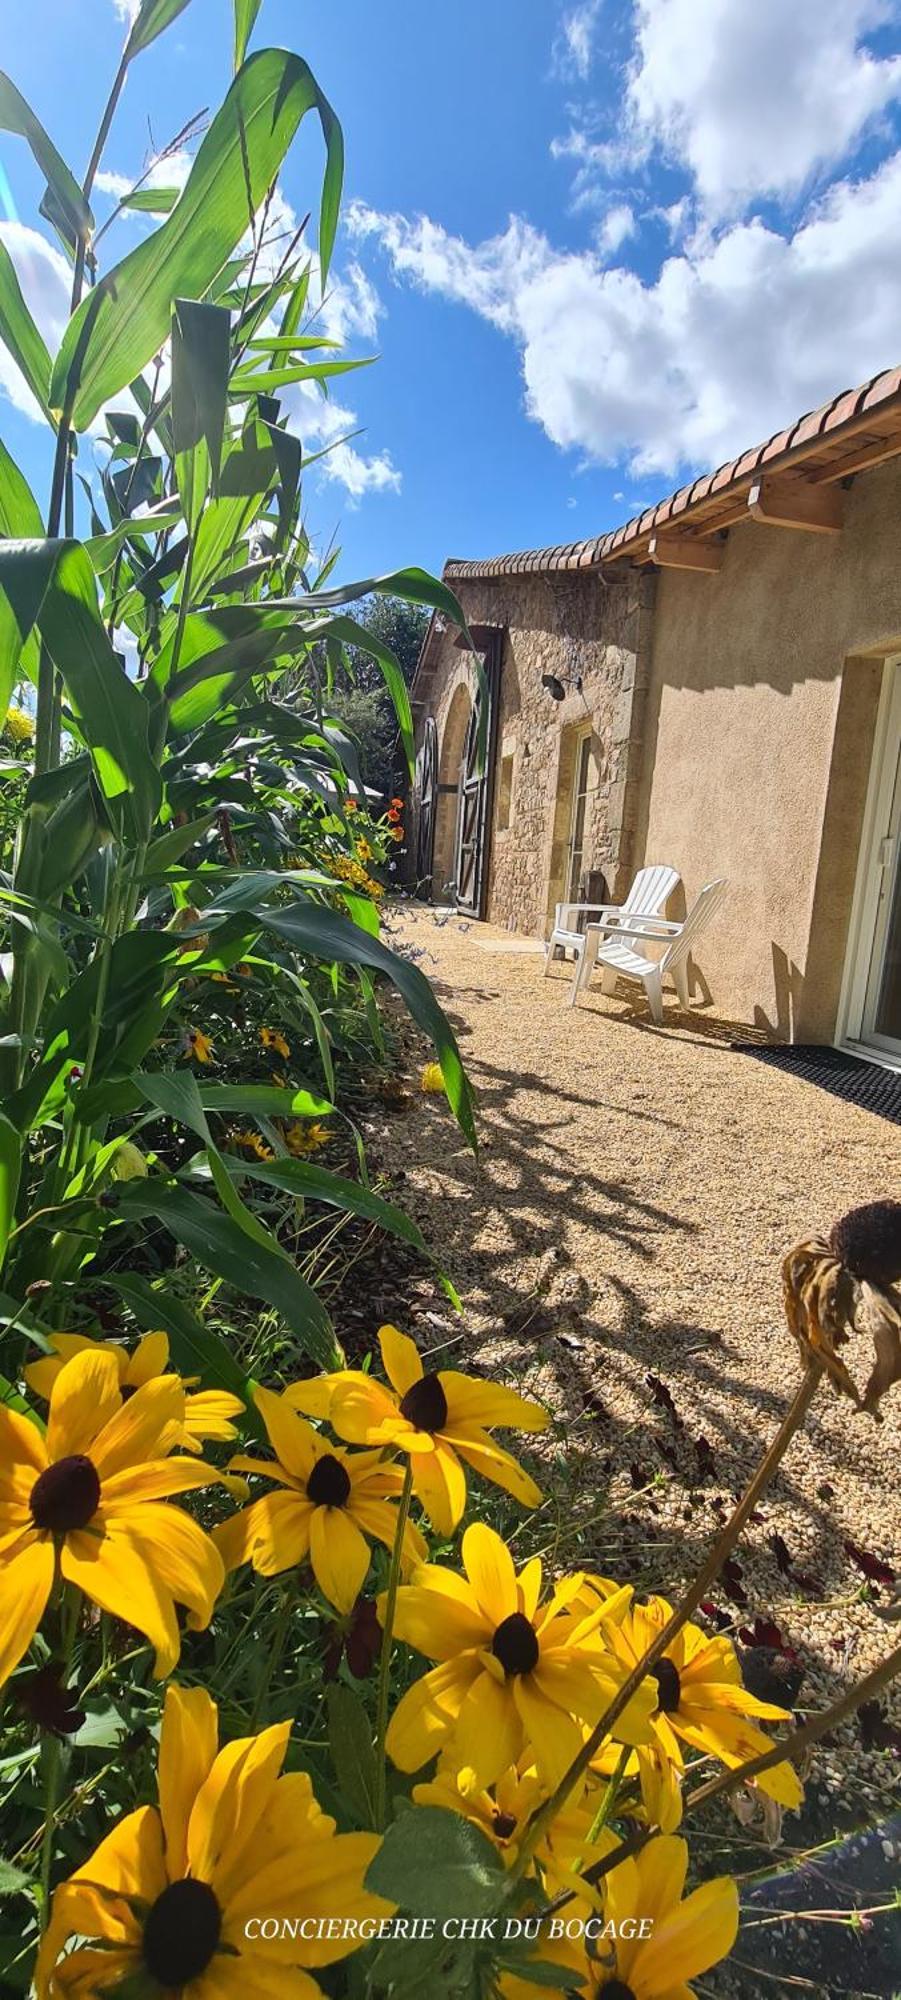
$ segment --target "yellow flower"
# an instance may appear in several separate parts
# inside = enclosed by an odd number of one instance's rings
[[[115,1995],[125,1982],[169,2000],[320,2000],[321,1988],[303,1967],[330,1965],[358,1948],[361,1940],[300,1935],[337,1911],[344,1917],[380,1919],[394,1907],[363,1889],[364,1875],[380,1844],[377,1834],[335,1834],[335,1821],[320,1810],[306,1772],[281,1773],[291,1725],[287,1721],[218,1749],[218,1709],[204,1689],[167,1689],[158,1760],[158,1806],[142,1806],[119,1821],[91,1856],[56,1891],[35,1978],[39,2000]],[[249,1919],[273,1916],[300,1921],[286,1927],[295,1934],[264,1941],[246,1935]],[[60,1954],[73,1938],[79,1941],[67,1957]]]
[[[282,1033],[265,1026],[259,1029],[259,1038],[264,1049],[277,1053],[286,1061],[290,1054],[290,1046]]]
[[[261,1575],[274,1576],[293,1568],[308,1557],[323,1595],[343,1614],[349,1613],[361,1590],[370,1562],[367,1535],[392,1548],[397,1522],[396,1502],[403,1480],[397,1467],[385,1463],[380,1451],[351,1453],[333,1448],[279,1396],[260,1387],[254,1394],[276,1457],[275,1464],[240,1455],[232,1462],[235,1470],[260,1474],[276,1482],[281,1491],[268,1493],[215,1529],[213,1536],[228,1572],[249,1560]],[[422,1561],[427,1549],[417,1529],[408,1522],[404,1546],[408,1564]]]
[[[776,1721],[790,1720],[789,1711],[757,1699],[743,1688],[738,1660],[732,1642],[722,1635],[711,1638],[691,1622],[679,1632],[649,1676],[658,1690],[658,1707],[652,1721],[655,1738],[664,1757],[680,1771],[683,1767],[682,1743],[720,1760],[730,1769],[773,1748],[771,1739],[748,1721],[749,1716]],[[643,1604],[634,1603],[611,1635],[611,1645],[629,1671],[663,1630],[672,1608],[659,1596]],[[793,1766],[783,1763],[760,1775],[755,1783],[782,1806],[797,1810],[803,1801],[803,1790]],[[579,1602],[587,1610],[596,1594],[590,1586]],[[646,1772],[646,1783],[652,1783],[652,1774]]]
[[[355,842],[355,849],[358,859],[365,864],[373,859],[373,850],[369,842],[363,836]]]
[[[296,1122],[285,1129],[284,1140],[289,1152],[296,1157],[301,1157],[312,1153],[328,1144],[333,1136],[329,1128],[316,1121],[306,1126]]]
[[[214,1059],[213,1055],[214,1045],[211,1039],[201,1030],[186,1030],[185,1045],[185,1052],[201,1064],[208,1064]]]
[[[537,1943],[534,1955],[572,1970],[572,1989],[605,2000],[692,2000],[693,1988],[686,1983],[728,1956],[738,1931],[738,1895],[735,1883],[728,1877],[711,1879],[682,1901],[688,1861],[688,1846],[680,1837],[660,1836],[650,1841],[636,1857],[622,1861],[604,1880],[604,1914],[591,1925],[589,1905],[570,1905],[565,1916],[589,1918],[589,1932],[581,1938]],[[501,1990],[507,2000],[546,2000],[548,1987],[523,1977],[502,1977]]]
[[[438,1806],[457,1812],[479,1826],[500,1851],[505,1866],[512,1867],[518,1858],[520,1844],[530,1819],[547,1795],[530,1758],[502,1773],[489,1790],[463,1792],[453,1762],[442,1757],[432,1780],[413,1786],[412,1797],[417,1804]],[[539,1867],[549,1895],[571,1885],[573,1872],[599,1861],[617,1841],[606,1832],[591,1840],[592,1827],[603,1792],[600,1787],[585,1802],[567,1802],[536,1849],[532,1867]]]
[[[161,1330],[144,1334],[131,1354],[117,1342],[99,1342],[78,1334],[59,1333],[48,1336],[54,1352],[24,1369],[24,1379],[34,1393],[48,1401],[63,1366],[77,1354],[88,1352],[112,1356],[116,1363],[121,1398],[126,1402],[145,1384],[159,1378],[179,1382],[184,1391],[184,1420],[173,1441],[182,1449],[199,1455],[204,1441],[231,1442],[239,1435],[230,1419],[243,1413],[242,1400],[223,1390],[193,1390],[200,1377],[181,1378],[169,1369],[169,1342],[167,1334]]]
[[[174,1603],[185,1604],[193,1629],[205,1629],[224,1578],[221,1560],[211,1540],[185,1512],[160,1501],[210,1483],[217,1475],[194,1459],[169,1456],[184,1427],[185,1392],[174,1374],[149,1380],[123,1405],[116,1356],[91,1349],[66,1361],[53,1384],[46,1437],[24,1415],[0,1406],[0,1685],[22,1659],[40,1623],[54,1582],[57,1560],[64,1579],[82,1589],[97,1606],[137,1627],[155,1647],[157,1676],[169,1673],[179,1657],[180,1641]]]
[[[262,1161],[271,1161],[273,1157],[272,1149],[267,1145],[256,1131],[249,1128],[242,1131],[236,1131],[233,1135],[234,1142],[242,1148],[251,1152]]]
[[[33,741],[35,727],[33,718],[20,708],[12,704],[8,709],[2,727],[2,732],[13,745],[20,746]]]
[[[385,1739],[393,1762],[403,1771],[416,1772],[438,1752],[446,1752],[457,1766],[461,1790],[486,1789],[528,1750],[547,1791],[558,1783],[584,1742],[582,1724],[594,1725],[627,1675],[608,1648],[608,1631],[630,1597],[626,1587],[586,1616],[572,1616],[571,1605],[582,1584],[580,1575],[563,1580],[541,1605],[542,1564],[534,1557],[517,1576],[507,1545],[483,1523],[469,1526],[461,1542],[465,1579],[449,1569],[425,1564],[397,1594],[394,1635],[438,1663],[401,1696]],[[612,1732],[623,1742],[647,1739],[654,1691],[644,1686],[627,1705]],[[378,1610],[384,1623],[384,1597]]]
[[[312,1416],[327,1418],[338,1435],[350,1443],[390,1446],[413,1455],[413,1487],[434,1527],[444,1536],[452,1536],[462,1517],[466,1501],[466,1475],[462,1461],[527,1506],[539,1504],[542,1492],[513,1457],[490,1438],[487,1427],[503,1426],[537,1433],[547,1428],[548,1412],[507,1388],[449,1370],[425,1373],[415,1342],[388,1324],[378,1332],[382,1359],[394,1393],[363,1371],[343,1370],[292,1386],[285,1394],[292,1406]]]
[[[444,1094],[445,1090],[444,1079],[440,1065],[436,1062],[429,1062],[423,1067],[420,1078],[420,1090],[426,1094]]]

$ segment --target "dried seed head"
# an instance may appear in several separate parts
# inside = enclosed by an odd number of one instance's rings
[[[864,1205],[849,1212],[834,1225],[829,1238],[832,1249],[845,1267],[854,1277],[877,1285],[892,1284],[901,1280],[901,1201],[885,1200]]]

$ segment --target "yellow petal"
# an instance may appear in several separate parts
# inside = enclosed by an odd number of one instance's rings
[[[363,1374],[356,1378],[348,1372],[339,1383],[331,1398],[328,1414],[330,1423],[338,1436],[350,1443],[366,1444],[376,1438],[382,1425],[399,1421],[396,1400],[387,1388]]]
[[[239,1943],[241,1930],[246,1917],[261,1910],[304,1918],[327,1918],[336,1915],[355,1917],[390,1915],[393,1905],[363,1889],[363,1877],[380,1845],[379,1836],[371,1833],[340,1834],[318,1842],[312,1847],[297,1847],[269,1860],[263,1854],[228,1903],[224,1941]],[[359,1947],[359,1939],[323,1937],[275,1944],[280,1956],[303,1957],[308,1964],[325,1965],[344,1958]]]
[[[452,1371],[441,1370],[438,1375],[448,1403],[448,1425],[453,1428],[460,1424],[482,1428],[503,1427],[538,1432],[546,1430],[550,1421],[549,1412],[535,1402],[525,1399],[511,1389]]]
[[[230,1441],[238,1434],[232,1419],[243,1414],[244,1405],[239,1398],[223,1391],[210,1390],[186,1394],[185,1425],[188,1435],[201,1443],[205,1440]]]
[[[509,1551],[499,1535],[483,1523],[475,1523],[466,1530],[462,1543],[462,1561],[480,1607],[489,1621],[496,1627],[518,1609],[516,1572]]]
[[[125,1378],[130,1385],[138,1387],[166,1371],[169,1360],[169,1338],[163,1330],[156,1330],[143,1335],[126,1365]]]
[[[180,1879],[186,1871],[188,1825],[196,1796],[209,1775],[217,1752],[217,1708],[209,1695],[202,1688],[184,1689],[170,1684],[166,1691],[158,1759],[158,1785],[161,1817],[165,1840],[166,1871],[170,1880]]]
[[[423,1377],[422,1361],[414,1341],[392,1325],[386,1324],[379,1329],[378,1337],[383,1365],[388,1378],[399,1397],[403,1397],[413,1384]]]
[[[131,1465],[102,1480],[102,1498],[104,1509],[108,1512],[146,1500],[151,1501],[202,1488],[217,1482],[218,1473],[195,1458],[171,1457]]]
[[[211,1539],[194,1519],[180,1508],[150,1503],[117,1513],[109,1521],[110,1531],[125,1535],[146,1567],[166,1592],[188,1609],[191,1629],[206,1629],[224,1582],[224,1569],[221,1558]]]
[[[81,1335],[62,1332],[50,1336],[50,1344],[55,1352],[31,1364],[24,1371],[24,1378],[29,1387],[37,1394],[49,1401],[53,1384],[63,1365],[76,1354],[88,1350],[101,1351],[103,1344]],[[119,1354],[123,1352],[113,1343],[109,1343],[109,1351]]]
[[[445,1432],[446,1442],[451,1443],[462,1458],[485,1478],[509,1493],[523,1505],[538,1506],[544,1497],[541,1490],[513,1456],[494,1443],[473,1440]]]
[[[401,1698],[395,1709],[387,1730],[386,1745],[389,1756],[398,1768],[406,1772],[416,1772],[447,1742],[452,1733],[466,1692],[480,1672],[479,1662],[474,1654],[469,1653],[436,1666],[414,1683]]]
[[[523,1727],[510,1684],[499,1683],[483,1672],[473,1683],[462,1704],[452,1742],[453,1755],[459,1767],[462,1789],[467,1792],[488,1787],[518,1758],[523,1744]]]
[[[195,1801],[188,1828],[188,1859],[191,1872],[212,1885],[223,1907],[233,1890],[248,1874],[248,1856],[253,1856],[255,1836],[274,1793],[287,1748],[291,1724],[286,1722],[271,1727],[250,1738],[237,1739],[221,1750]]]
[[[395,1634],[403,1642],[435,1661],[448,1660],[489,1643],[495,1628],[471,1599],[453,1597],[438,1590],[413,1583],[398,1590],[395,1612]],[[383,1615],[384,1596],[378,1599],[380,1619]],[[428,1570],[416,1572],[418,1578],[432,1573]]]
[[[431,1522],[440,1535],[448,1539],[454,1534],[464,1513],[466,1502],[466,1479],[464,1470],[454,1451],[439,1438],[434,1438],[432,1450],[416,1452],[413,1459],[414,1471],[413,1488]]]
[[[310,1525],[310,1549],[313,1571],[323,1595],[343,1614],[349,1613],[360,1591],[369,1566],[370,1557],[368,1544],[359,1529],[340,1507],[314,1507]]]
[[[314,1512],[312,1504],[294,1493],[282,1490],[264,1495],[214,1529],[213,1539],[229,1572],[249,1560],[261,1575],[274,1576],[296,1567],[310,1552],[310,1526]]]
[[[513,1696],[522,1721],[525,1738],[533,1753],[536,1766],[543,1785],[550,1791],[557,1785],[582,1745],[582,1731],[575,1722],[544,1694],[536,1684],[535,1675],[518,1675],[513,1678]]]
[[[120,1381],[116,1356],[112,1350],[91,1347],[77,1354],[64,1365],[54,1383],[51,1396],[47,1435],[47,1451],[51,1460],[87,1453],[105,1424],[121,1410]],[[92,1450],[90,1455],[100,1471],[95,1454]]]
[[[60,1559],[64,1578],[80,1587],[98,1607],[137,1627],[155,1648],[155,1675],[160,1678],[169,1673],[179,1657],[180,1638],[172,1597],[139,1555],[129,1536],[117,1528],[107,1526],[105,1532],[91,1533],[80,1531],[67,1536]]]
[[[176,1375],[165,1375],[154,1378],[137,1389],[132,1397],[112,1414],[107,1412],[103,1419],[103,1427],[98,1426],[90,1455],[103,1481],[118,1473],[150,1459],[161,1458],[170,1450],[183,1423],[185,1399],[183,1386]],[[58,1383],[53,1395],[60,1393]],[[82,1365],[77,1361],[68,1367]],[[54,1406],[51,1402],[51,1421]]]
[[[636,1958],[642,2000],[664,2000],[682,1985],[696,1978],[728,1955],[737,1937],[739,1913],[737,1886],[730,1878],[718,1878],[705,1884],[670,1911],[656,1920],[652,1937],[641,1943]]]
[[[54,1557],[52,1544],[49,1539],[32,1541],[11,1558],[5,1558],[0,1574],[0,1686],[3,1685],[25,1654],[40,1623],[53,1585]]]
[[[8,1486],[10,1469],[21,1466],[33,1473],[35,1480],[48,1465],[48,1454],[44,1437],[36,1424],[18,1412],[0,1404],[0,1488]]]
[[[322,1989],[312,1976],[296,1965],[285,1965],[280,1958],[274,1963],[271,1944],[262,1943],[254,1951],[246,1939],[226,1935],[227,1941],[234,1946],[235,1956],[218,1951],[204,1976],[193,1988],[198,2000],[323,2000]],[[299,1941],[293,1948],[296,1953],[303,1949]]]
[[[261,1387],[254,1390],[254,1401],[262,1417],[273,1449],[278,1460],[294,1477],[305,1483],[312,1471],[316,1458],[316,1437],[311,1427],[284,1398]]]

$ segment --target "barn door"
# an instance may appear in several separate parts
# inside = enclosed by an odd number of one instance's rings
[[[501,632],[492,629],[488,635],[484,661],[485,685],[478,690],[469,722],[460,771],[455,874],[457,907],[479,919],[485,916],[488,882],[488,850],[495,761],[501,644]],[[484,765],[479,769],[478,749],[482,704],[488,700],[488,719]]]
[[[431,891],[436,811],[438,792],[438,744],[435,718],[427,717],[420,754],[418,819],[416,859],[416,883],[417,893],[428,895]]]

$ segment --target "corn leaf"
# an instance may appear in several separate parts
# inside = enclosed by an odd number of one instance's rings
[[[60,216],[72,240],[87,239],[93,232],[95,220],[72,173],[54,146],[41,122],[8,76],[0,71],[0,128],[24,138],[54,197]]]
[[[11,1229],[14,1223],[22,1158],[22,1137],[11,1121],[0,1112],[0,1263],[5,1255]]]
[[[12,260],[4,242],[0,238],[0,337],[14,360],[44,416],[52,423],[49,401],[51,362],[49,352],[24,300]]]
[[[281,50],[264,50],[251,57],[240,70],[201,144],[179,201],[162,225],[99,281],[69,322],[52,372],[50,399],[53,409],[70,409],[76,428],[87,428],[102,405],[133,380],[162,347],[168,335],[173,301],[178,297],[203,298],[227,262],[275,178],[303,117],[312,109],[319,117],[327,152],[320,212],[320,255],[325,279],[336,230],[343,166],[343,144],[339,123],[303,59]]]
[[[134,212],[166,215],[170,213],[179,198],[181,191],[180,187],[169,187],[150,186],[143,188],[137,188],[127,195],[121,198],[120,206]]]
[[[261,0],[234,0],[234,68],[236,72],[240,69],[245,59],[247,44],[260,10]]]
[[[226,308],[179,298],[173,312],[171,342],[172,377],[171,390],[171,412],[178,491],[187,528],[193,534],[210,487],[215,496],[218,488],[228,391],[231,316]]]
[[[153,42],[189,4],[189,0],[142,0],[129,35],[125,51],[125,59],[129,62]]]
[[[43,524],[39,508],[26,479],[0,439],[0,536],[7,538],[38,539],[43,536]]]
[[[105,1281],[121,1298],[144,1331],[163,1330],[169,1336],[171,1362],[184,1375],[196,1375],[204,1388],[220,1388],[242,1399],[246,1410],[245,1428],[262,1441],[268,1436],[252,1398],[257,1383],[243,1369],[224,1341],[208,1327],[165,1285],[156,1288],[135,1272],[109,1276]]]

